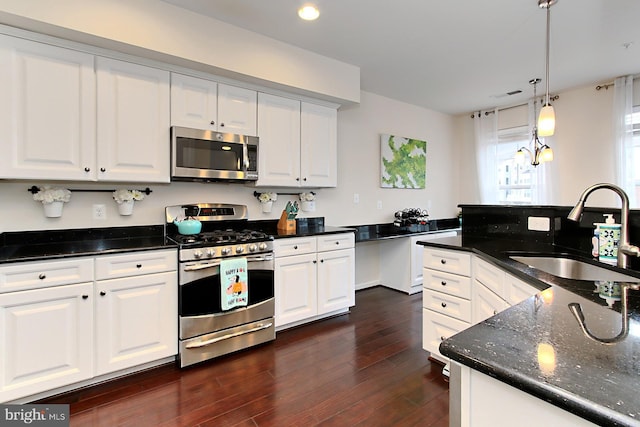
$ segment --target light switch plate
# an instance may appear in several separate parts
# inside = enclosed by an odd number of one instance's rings
[[[542,232],[550,231],[550,218],[546,217],[528,217],[528,230],[535,231],[544,231]]]

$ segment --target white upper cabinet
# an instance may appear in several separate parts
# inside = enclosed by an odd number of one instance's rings
[[[262,93],[258,93],[258,124],[259,150],[258,154],[259,162],[259,179],[256,185],[299,187],[300,181],[300,102],[296,100]]]
[[[253,136],[257,136],[257,92],[255,91],[234,86],[218,84],[218,131]]]
[[[0,139],[3,145],[3,154],[0,158],[0,178],[19,179],[84,180],[91,179],[95,170],[96,94],[93,55],[12,37],[0,35],[0,126]]]
[[[301,143],[300,170],[303,186],[316,187],[337,187],[337,109],[303,102],[301,102]]]
[[[217,82],[179,74],[171,73],[171,125],[206,130],[217,131]]]
[[[255,136],[257,132],[257,91],[221,84],[210,80],[172,73],[171,78],[171,125],[178,126]]]
[[[337,183],[337,113],[336,109],[267,94],[258,93],[258,135],[260,139],[259,152],[259,175],[258,186],[310,187],[335,187]]]
[[[170,105],[169,72],[128,62],[99,57],[96,59],[97,73],[98,124],[97,129],[98,157],[98,179],[106,181],[150,182],[169,182],[170,154]]]
[[[0,159],[0,178],[90,181],[169,182],[169,72],[121,61],[113,60],[50,45],[2,35],[0,39],[0,110],[0,138],[6,142],[4,155]]]

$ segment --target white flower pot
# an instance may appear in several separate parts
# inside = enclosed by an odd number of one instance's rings
[[[43,204],[44,209],[45,217],[51,218],[55,218],[63,216],[62,215],[62,213],[64,202],[60,201],[53,201],[55,202],[47,203]]]
[[[264,213],[270,213],[272,209],[273,202],[272,201],[268,201],[268,202],[261,203],[262,211]]]
[[[302,211],[308,212],[312,212],[315,211],[315,201],[301,201],[301,207]]]
[[[134,200],[129,200],[125,201],[121,202],[123,203],[118,204],[118,208],[119,214],[123,216],[127,216],[132,215],[133,210],[134,206]]]

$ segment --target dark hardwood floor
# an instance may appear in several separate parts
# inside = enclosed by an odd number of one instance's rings
[[[356,304],[351,313],[278,333],[275,341],[182,370],[171,364],[99,385],[47,399],[37,403],[70,403],[72,426],[308,426],[448,426],[448,386],[441,374],[442,366],[429,360],[421,345],[421,294],[410,296],[381,287],[356,292]]]

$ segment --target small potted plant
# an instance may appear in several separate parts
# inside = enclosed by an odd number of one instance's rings
[[[120,189],[113,192],[113,198],[116,202],[118,204],[118,208],[120,215],[127,216],[132,214],[135,201],[140,201],[144,199],[145,195],[141,191],[137,190]]]
[[[33,199],[42,203],[46,217],[53,218],[62,217],[63,204],[70,201],[71,193],[68,189],[57,187],[44,186],[43,188],[39,188],[39,191],[33,193]]]
[[[315,210],[315,201],[316,197],[315,193],[311,192],[304,192],[299,194],[299,196],[301,203],[301,209],[306,212],[316,211]]]
[[[258,200],[260,201],[263,213],[270,213],[271,211],[273,202],[277,200],[277,193],[271,192],[263,192],[265,193],[260,193],[258,196]]]

